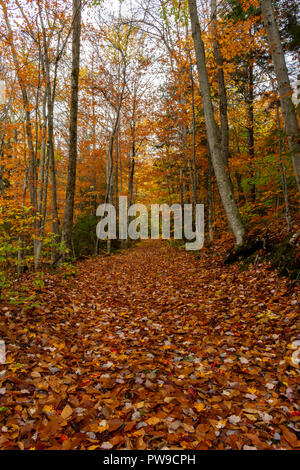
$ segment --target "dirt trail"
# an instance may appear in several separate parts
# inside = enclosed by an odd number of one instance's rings
[[[241,273],[237,267],[224,267],[217,256],[202,253],[198,256],[158,243],[149,243],[110,257],[96,258],[79,263],[77,276],[65,279],[62,275],[46,276],[45,285],[34,304],[0,306],[2,336],[7,345],[9,364],[0,367],[0,449],[161,449],[256,449],[296,448],[300,446],[299,436],[300,410],[297,389],[299,370],[291,361],[297,333],[297,292],[291,291],[289,281],[266,269],[265,264]]]

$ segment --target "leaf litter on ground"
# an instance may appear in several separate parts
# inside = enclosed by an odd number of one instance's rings
[[[252,450],[300,448],[299,368],[292,358],[299,340],[299,287],[291,289],[289,279],[280,278],[263,263],[243,272],[236,266],[224,266],[220,259],[206,251],[197,256],[152,242],[109,257],[97,257],[78,263],[77,276],[68,280],[61,274],[44,275],[44,287],[37,292],[38,300],[32,307],[26,303],[15,305],[5,302],[0,306],[1,318],[0,336],[6,343],[7,363],[0,367],[0,449],[64,450],[157,449],[236,449]]]

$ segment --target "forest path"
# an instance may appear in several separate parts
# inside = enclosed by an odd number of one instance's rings
[[[219,256],[203,252],[198,256],[154,241],[108,257],[89,259],[78,264],[78,275],[67,279],[61,275],[46,276],[44,288],[38,294],[38,305],[7,306],[0,309],[5,316],[4,332],[10,364],[1,367],[7,375],[0,374],[1,406],[5,408],[0,415],[0,448],[71,449],[154,449],[161,448],[192,449],[295,448],[300,445],[297,434],[300,413],[296,395],[298,369],[291,364],[291,342],[295,339],[297,314],[296,296],[289,289],[289,281],[260,265],[242,273],[237,266],[223,267]]]

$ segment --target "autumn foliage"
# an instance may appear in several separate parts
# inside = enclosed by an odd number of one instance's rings
[[[296,0],[230,0],[209,2],[146,0],[115,2],[104,1],[0,0],[0,336],[7,344],[7,364],[0,367],[0,449],[40,450],[151,449],[237,450],[298,449],[300,410],[296,387],[299,365],[292,356],[299,348],[299,326],[298,322],[300,257],[299,182],[299,12]],[[97,207],[106,202],[118,206],[119,196],[127,196],[130,204],[205,204],[205,248],[199,253],[185,254],[182,243],[173,241],[137,244],[121,240],[99,241],[96,235]],[[79,5],[81,16],[78,105],[76,109],[74,50],[75,5]],[[281,50],[288,78],[285,97],[272,52]],[[274,14],[275,33],[279,33],[279,44],[271,43],[265,16],[269,6]],[[66,206],[70,205],[71,239],[65,243]],[[209,135],[207,102],[213,111],[210,117],[216,131],[215,143]],[[231,208],[243,232],[239,243],[230,215]],[[205,70],[209,90],[203,90],[200,71]],[[204,51],[205,63],[199,68],[199,49]],[[77,124],[71,140],[70,115]],[[70,155],[74,157],[75,172],[70,170]],[[201,41],[194,35],[198,20]],[[224,192],[233,207],[225,207]],[[72,183],[76,193],[69,197]],[[192,16],[194,5],[198,18]]]

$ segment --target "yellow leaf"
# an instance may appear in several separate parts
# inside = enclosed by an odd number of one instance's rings
[[[194,407],[198,412],[202,412],[205,408],[205,405],[202,403],[196,403],[194,406]]]
[[[153,418],[149,418],[146,422],[148,425],[153,426],[154,426],[161,422],[161,419],[156,417],[151,417]]]

